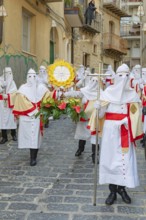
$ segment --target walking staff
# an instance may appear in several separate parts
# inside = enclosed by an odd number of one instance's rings
[[[98,138],[99,140],[98,135],[99,125],[98,121],[99,122],[98,118],[99,120],[99,111],[96,107],[96,140],[95,155],[95,159],[94,174],[94,190],[93,201],[93,205],[96,206],[96,199],[97,183],[97,156],[98,142]],[[100,73],[100,69],[99,68],[99,73],[91,74],[87,75],[92,77],[95,76],[93,77],[97,76],[98,78],[98,86],[99,84],[97,91],[97,100],[99,100],[100,96],[100,77],[103,76],[101,77],[111,76],[111,74],[104,74]]]

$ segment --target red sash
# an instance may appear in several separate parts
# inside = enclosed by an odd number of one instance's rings
[[[128,150],[129,145],[128,130],[124,125],[123,123],[120,128],[121,140],[121,145],[123,152]],[[105,119],[108,120],[118,120],[118,121],[123,119],[129,115],[125,114],[111,113],[110,113],[106,113]]]
[[[3,100],[3,95],[0,94],[0,100]]]

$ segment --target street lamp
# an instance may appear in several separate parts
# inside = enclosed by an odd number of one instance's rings
[[[143,65],[142,59],[143,51],[142,53],[143,47],[143,37],[142,22],[142,17],[143,17],[145,13],[144,14],[143,2],[141,2],[140,6],[138,8],[137,15],[140,19],[140,64],[142,69],[142,63]]]

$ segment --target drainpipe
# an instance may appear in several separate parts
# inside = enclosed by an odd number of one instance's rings
[[[71,29],[71,63],[74,64],[74,40],[73,27]]]

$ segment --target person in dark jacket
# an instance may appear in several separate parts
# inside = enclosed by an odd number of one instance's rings
[[[94,18],[95,17],[94,12],[96,9],[95,5],[94,0],[91,0],[89,3],[88,7],[85,12],[84,17],[85,15],[85,23],[91,25],[92,21]]]

